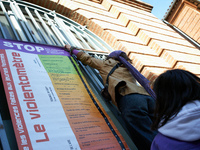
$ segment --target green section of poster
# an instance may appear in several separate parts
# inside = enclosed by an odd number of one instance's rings
[[[40,59],[40,60],[48,73],[52,73],[65,74],[77,74],[77,73],[72,64],[70,60],[67,56],[51,55],[38,55]]]

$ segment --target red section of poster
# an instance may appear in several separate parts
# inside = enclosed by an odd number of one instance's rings
[[[10,69],[5,51],[6,50],[0,50],[1,66],[0,69],[3,81],[5,91],[7,99],[9,109],[13,125],[18,146],[19,149],[22,150],[32,150],[32,146],[30,140],[27,130],[24,120],[20,105],[19,104],[18,96],[17,96]]]

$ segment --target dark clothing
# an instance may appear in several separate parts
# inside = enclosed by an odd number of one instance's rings
[[[126,95],[121,98],[118,103],[119,109],[121,112],[122,113],[122,117],[124,120],[128,129],[132,139],[139,150],[150,150],[150,147],[153,140],[157,133],[157,131],[154,131],[150,130],[150,127],[152,123],[153,112],[154,110],[155,100],[151,97],[146,95],[136,94],[128,94],[130,95]]]

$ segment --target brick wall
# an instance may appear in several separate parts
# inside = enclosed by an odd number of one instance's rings
[[[151,84],[159,74],[168,69],[179,68],[186,69],[200,76],[200,51],[163,22],[150,13],[153,6],[138,1],[118,0],[103,0],[99,1],[81,0],[41,0],[26,0],[30,2],[47,8],[53,10],[73,20],[82,25],[86,25],[88,29],[94,33],[115,49],[121,49],[127,53],[133,61],[133,65],[146,77],[151,81]]]

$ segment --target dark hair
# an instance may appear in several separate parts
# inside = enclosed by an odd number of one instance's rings
[[[132,61],[128,56],[126,53],[121,53],[120,56],[121,56],[129,62],[132,63]],[[107,60],[111,58],[117,60],[119,59],[116,58],[107,56],[106,60]]]
[[[169,70],[165,72],[158,76],[154,83],[154,87],[153,88],[155,92],[157,98],[156,99],[156,105],[154,115],[154,120],[152,125],[152,129],[157,129],[162,126],[166,124],[169,120],[176,116],[181,109],[185,104],[194,100],[200,100],[200,78],[188,71],[179,69],[175,69],[173,70]]]

